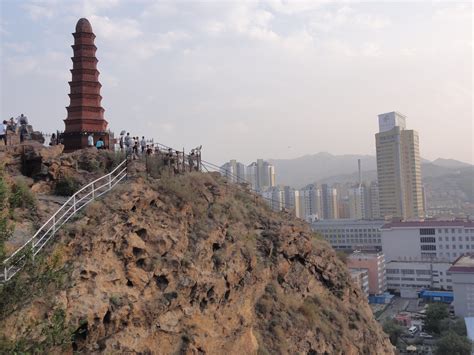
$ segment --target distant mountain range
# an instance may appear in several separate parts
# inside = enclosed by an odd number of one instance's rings
[[[299,188],[311,183],[318,182],[324,182],[328,183],[357,181],[358,177],[358,168],[357,161],[361,158],[362,174],[363,180],[376,180],[376,157],[369,155],[333,155],[326,152],[322,152],[312,155],[307,155],[293,159],[268,159],[275,167],[277,184],[288,185]],[[439,158],[431,162],[422,158],[422,174],[423,178],[429,178],[452,174],[457,171],[467,171],[472,172],[474,166],[470,164],[452,159],[445,159]]]

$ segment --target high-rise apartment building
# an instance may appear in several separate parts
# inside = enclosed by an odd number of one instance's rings
[[[338,200],[337,189],[329,186],[326,184],[322,184],[321,189],[321,196],[322,214],[321,219],[338,219]]]
[[[371,182],[367,192],[368,196],[368,200],[370,201],[368,208],[369,212],[368,214],[368,218],[373,219],[379,219],[381,216],[380,212],[379,199],[379,192],[378,183],[376,182]]]
[[[366,189],[364,184],[360,184],[351,188],[350,188],[348,192],[349,216],[350,219],[364,219],[368,218],[366,207],[367,203],[366,198]]]
[[[396,112],[389,112],[378,116],[379,120],[379,132],[375,135],[376,141],[377,169],[379,192],[379,203],[381,216],[387,218],[418,219],[424,216],[424,211],[421,178],[418,132],[406,129],[406,117]]]
[[[275,169],[273,165],[261,159],[256,160],[258,161],[252,163],[248,166],[234,160],[230,160],[230,161],[221,166],[221,174],[227,177],[232,182],[246,182],[250,184],[252,189],[261,192],[266,190],[275,186]]]
[[[302,212],[305,220],[310,220],[317,219],[321,218],[321,191],[315,184],[311,184],[300,190],[300,197],[302,200]]]
[[[246,173],[246,166],[243,164],[234,160],[230,160],[230,161],[226,163],[221,167],[221,171],[222,175],[226,176],[231,182],[239,183],[246,182],[247,178]]]

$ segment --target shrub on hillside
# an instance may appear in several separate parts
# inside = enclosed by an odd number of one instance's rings
[[[55,188],[55,194],[61,196],[71,196],[78,190],[80,185],[78,181],[75,179],[71,177],[63,177],[56,183]]]
[[[36,199],[34,195],[23,181],[17,180],[13,186],[12,185],[11,192],[9,198],[9,203],[11,208],[23,208],[34,209],[36,206]]]

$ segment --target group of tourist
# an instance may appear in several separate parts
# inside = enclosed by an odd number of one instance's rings
[[[15,119],[12,117],[8,120],[3,120],[2,124],[0,127],[0,141],[3,141],[6,146],[8,143],[7,136],[10,134],[7,132],[11,132],[11,134],[19,134],[20,138],[20,142],[23,142],[24,140],[29,138],[28,121],[27,117],[23,113]]]
[[[201,147],[196,148],[191,150],[190,154],[186,155],[184,152],[174,151],[170,148],[166,149],[162,149],[157,145],[148,143],[144,136],[140,137],[130,136],[130,133],[121,132],[119,143],[120,151],[125,152],[126,156],[134,160],[139,158],[152,156],[160,161],[162,166],[168,167],[171,172],[178,173],[189,171],[200,171],[201,167]]]
[[[132,156],[132,159],[136,159],[140,156],[138,155],[146,153],[147,143],[143,135],[140,141],[139,136],[135,137],[130,136],[130,133],[125,134],[127,135],[121,134],[119,142],[120,149],[123,153],[124,149],[127,156]]]

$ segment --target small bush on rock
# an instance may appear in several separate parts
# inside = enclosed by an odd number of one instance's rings
[[[70,196],[74,194],[79,188],[79,182],[73,178],[69,177],[63,177],[56,183],[55,190],[55,194],[61,196]]]
[[[36,199],[34,195],[23,181],[16,181],[14,185],[12,186],[11,193],[9,197],[10,208],[23,208],[34,209],[36,206]]]

